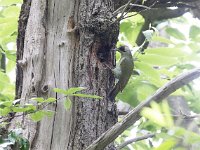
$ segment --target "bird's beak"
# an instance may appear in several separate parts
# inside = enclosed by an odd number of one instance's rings
[[[111,50],[113,51],[118,51],[118,48],[114,48],[114,49]]]

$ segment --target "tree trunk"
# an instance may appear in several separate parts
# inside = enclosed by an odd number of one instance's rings
[[[45,118],[40,122],[36,123],[30,120],[26,115],[13,119],[12,126],[17,122],[21,123],[23,128],[23,134],[29,141],[33,150],[61,150],[66,149],[83,150],[93,141],[99,136],[113,125],[117,121],[116,106],[111,102],[107,98],[108,93],[114,84],[114,79],[112,74],[105,64],[113,65],[114,59],[113,55],[109,50],[116,44],[118,33],[118,23],[112,24],[111,16],[114,9],[114,0],[94,1],[96,0],[85,0],[81,1],[77,0],[54,0],[50,1],[44,0],[31,0],[33,1],[24,0],[19,22],[19,32],[18,41],[17,60],[18,64],[17,71],[17,80],[16,97],[21,98],[21,104],[32,103],[36,105],[34,101],[30,100],[33,97],[54,97],[59,99],[55,104],[49,105],[47,109],[55,111],[54,117],[49,118]],[[71,87],[81,87],[79,86],[88,88],[84,92],[88,94],[94,94],[104,97],[100,100],[84,98],[72,98],[72,107],[70,111],[66,111],[63,104],[63,95],[52,92],[53,88],[67,89]],[[109,149],[113,146],[110,144]],[[23,37],[23,30],[25,36]]]

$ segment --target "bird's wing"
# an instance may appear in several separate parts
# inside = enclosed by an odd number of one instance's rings
[[[120,66],[116,66],[116,68],[112,69],[113,75],[114,73],[115,78],[119,79],[121,75],[121,71]]]
[[[126,58],[122,58],[119,63],[120,64],[120,68],[125,67],[123,66],[125,63]]]

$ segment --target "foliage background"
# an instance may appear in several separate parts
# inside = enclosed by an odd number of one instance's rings
[[[137,37],[144,23],[144,18],[140,15],[135,15],[121,21],[118,46],[121,44],[126,44],[132,49],[132,53],[134,58],[135,70],[139,75],[133,75],[123,92],[119,94],[117,98],[122,104],[127,103],[132,107],[134,107],[153,93],[160,87],[174,77],[183,72],[199,66],[200,54],[200,21],[192,17],[192,15],[188,13],[183,16],[178,18],[163,21],[152,25],[146,33],[146,40],[150,41],[149,47],[143,52],[141,52],[141,45],[137,45],[136,42]],[[15,77],[17,24],[21,4],[23,0],[0,0],[0,58],[1,62],[0,81],[0,116],[6,116],[11,112],[29,111],[34,108],[31,106],[21,109],[20,106],[13,107],[14,96],[15,92]],[[156,137],[147,140],[141,141],[136,144],[131,144],[123,149],[133,149],[148,150],[148,149],[167,150],[172,148],[183,135],[187,134],[190,138],[186,139],[185,142],[190,144],[200,140],[200,136],[196,134],[174,126],[167,102],[165,101],[161,104],[152,103],[150,108],[145,108],[142,114],[144,117],[121,135],[116,141],[116,144],[119,145],[128,139],[148,133],[156,133]],[[192,84],[184,87],[172,94],[178,96],[184,96],[188,103],[192,112],[199,113],[200,111],[200,105],[199,100],[200,94],[198,86],[200,82],[199,80],[195,80]],[[39,121],[44,117],[44,113],[48,116],[49,114],[41,110],[32,116],[32,120]],[[9,140],[15,143],[18,139],[18,132],[10,133]],[[39,98],[35,100],[43,104],[44,99]],[[118,52],[116,55],[117,60],[121,59]],[[65,93],[67,91],[62,91],[57,88],[57,92]],[[49,99],[49,103],[55,101],[55,99]],[[66,109],[68,109],[70,104],[65,104]],[[27,142],[22,140],[22,145]],[[82,89],[76,89],[79,91]],[[164,114],[168,117],[162,115]]]

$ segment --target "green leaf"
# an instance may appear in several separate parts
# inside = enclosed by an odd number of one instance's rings
[[[200,27],[196,26],[197,25],[193,25],[190,27],[189,36],[191,40],[197,40],[198,39],[199,41],[200,37]]]
[[[166,125],[165,119],[164,118],[162,114],[157,110],[150,108],[146,107],[142,109],[144,110],[141,111],[141,115],[146,118],[157,124],[162,127],[165,127]]]
[[[155,91],[156,90],[155,86],[152,85],[148,83],[144,82],[143,82],[139,85],[138,85],[136,90],[137,92],[137,98],[139,101],[143,101],[144,100],[148,97],[152,95]]]
[[[41,111],[45,114],[44,115],[48,117],[52,117],[54,114],[54,112],[49,110],[43,110]]]
[[[44,102],[45,101],[44,98],[40,97],[36,97],[31,99],[34,100],[40,103]]]
[[[86,89],[86,87],[72,87],[74,88],[70,88],[66,90],[66,95],[68,95],[81,91]]]
[[[158,36],[153,36],[152,39],[152,41],[161,42],[162,43],[171,44],[175,45],[175,43],[171,40],[164,37]]]
[[[142,16],[140,15],[136,15],[133,17],[131,17],[122,21],[121,20],[120,27],[120,42],[124,41],[127,42],[127,41],[133,46],[135,46],[135,42],[139,33],[140,33],[140,31],[144,23],[144,20]]]
[[[16,65],[15,61],[9,60],[7,62],[6,68],[6,72],[9,73],[15,69]]]
[[[120,92],[117,96],[118,99],[129,104],[134,107],[139,103],[139,102],[137,98],[137,94],[136,90],[137,88],[135,80],[130,79],[128,83],[125,88],[124,88],[122,92]]]
[[[27,109],[28,108],[20,107],[14,107],[12,108],[13,112],[25,112]]]
[[[54,98],[51,97],[49,98],[43,102],[47,103],[51,103],[56,101],[58,99]]]
[[[45,115],[41,112],[39,111],[37,112],[36,112],[32,114],[30,114],[31,119],[36,122],[42,120],[42,119],[44,116]]]
[[[146,54],[150,54],[159,55],[166,57],[175,57],[179,56],[180,57],[187,56],[188,54],[187,52],[180,48],[176,48],[164,47],[160,47],[158,48],[149,48],[145,50]]]
[[[165,117],[165,121],[168,127],[172,127],[174,125],[172,115],[170,111],[170,108],[166,100],[165,100],[163,101],[162,101],[161,105],[162,111],[165,116],[163,117]]]
[[[154,101],[153,100],[150,104],[151,108],[156,111],[160,113],[162,112],[162,109],[159,104]]]
[[[65,92],[66,94],[66,90],[61,89],[57,88],[54,88],[53,91],[59,93],[66,95]]]
[[[147,54],[138,56],[139,60],[150,65],[161,66],[170,66],[178,63],[179,62],[177,58],[173,57],[174,58],[170,57],[167,57],[159,55],[153,54],[148,54],[146,55]]]
[[[95,95],[86,94],[82,94],[78,93],[79,94],[73,94],[71,95],[81,97],[85,98],[89,98],[98,99],[102,99],[102,97]]]
[[[6,25],[2,27],[4,28],[0,30],[0,36],[6,38],[7,38],[8,35],[9,37],[10,38],[10,37],[13,33],[17,31],[17,23],[11,24],[13,23],[8,23],[10,24],[6,24]],[[10,43],[10,39],[9,40]]]
[[[3,25],[11,23],[16,23],[18,19],[17,18],[16,16],[10,17],[6,16],[5,18],[1,17],[0,18],[0,25]]]
[[[40,121],[41,120],[46,116],[50,117],[55,113],[51,111],[39,110],[41,111],[38,111],[34,113],[30,114],[31,119],[36,122]]]
[[[66,110],[69,110],[71,107],[71,101],[67,96],[67,98],[64,102],[64,106]]]
[[[11,111],[12,110],[8,107],[6,107],[2,109],[0,107],[0,116],[4,116],[8,115]]]
[[[22,1],[23,0],[1,0],[0,2],[0,6],[9,6],[15,4],[19,4],[20,3],[21,5]]]
[[[20,7],[16,6],[10,6],[6,8],[3,10],[3,11],[2,15],[6,17],[13,17],[18,16],[20,11]]]
[[[6,101],[4,102],[0,102],[0,108],[8,107],[12,106],[12,102],[10,101]]]
[[[161,81],[159,72],[153,68],[153,67],[146,63],[140,62],[135,62],[135,68],[139,70],[142,74],[140,75],[144,75],[146,79],[147,80],[151,81],[155,86],[159,86],[163,85],[162,81]]]
[[[186,39],[183,33],[181,32],[176,28],[170,28],[170,27],[166,29],[166,32],[171,36],[177,39],[182,40],[186,40]]]
[[[21,144],[21,146],[20,150],[29,150],[30,145],[28,140],[23,138],[21,141],[20,146]]]
[[[13,61],[16,61],[16,51],[14,50],[6,50],[5,53],[7,58]]]
[[[73,87],[75,88],[70,88],[66,90],[61,89],[57,88],[54,88],[54,92],[60,93],[66,95],[71,95],[75,93],[76,92],[82,91],[83,90],[87,88],[84,87]]]
[[[160,145],[160,146],[154,149],[155,150],[170,150],[175,146],[177,142],[175,138],[171,138],[166,140]]]
[[[36,106],[35,106],[32,104],[27,104],[24,106],[19,106],[21,105],[12,107],[13,112],[34,112],[36,110]]]
[[[10,80],[8,76],[6,76],[8,75],[2,72],[0,72],[0,80],[2,83],[6,83],[5,84],[10,82]]]

